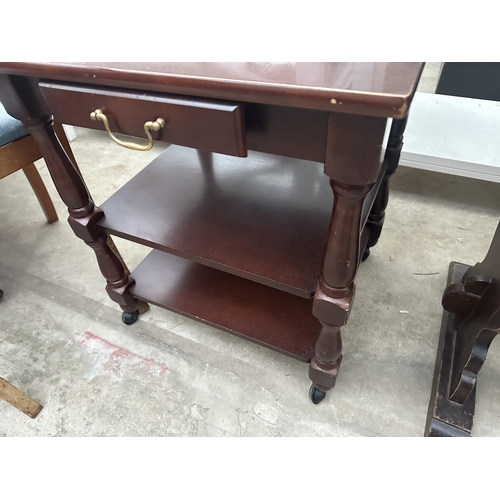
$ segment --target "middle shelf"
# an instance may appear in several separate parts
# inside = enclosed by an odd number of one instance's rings
[[[98,223],[106,232],[153,248],[306,298],[311,298],[319,281],[322,259],[333,203],[333,194],[322,164],[250,151],[247,158],[235,158],[221,154],[205,153],[179,146],[171,146],[101,205],[105,217]]]

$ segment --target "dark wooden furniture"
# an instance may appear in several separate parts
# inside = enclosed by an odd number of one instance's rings
[[[354,280],[360,260],[379,239],[388,198],[388,183],[397,166],[408,110],[423,67],[422,63],[78,63],[0,63],[0,95],[9,113],[21,120],[39,142],[61,197],[69,209],[69,222],[76,235],[94,250],[111,298],[121,306],[125,323],[137,320],[138,299],[162,306],[308,362],[312,384],[309,397],[317,404],[334,385],[342,358],[341,329],[347,322],[354,298]],[[94,205],[82,178],[58,143],[52,128],[52,116],[64,123],[140,137],[147,135],[173,145],[98,208]],[[154,248],[130,277],[108,242],[111,234]]]
[[[475,407],[475,391],[477,376],[485,360],[490,344],[500,331],[500,266],[498,260],[500,253],[500,223],[497,228],[490,248],[484,260],[473,266],[469,266],[455,262],[450,263],[448,282],[442,301],[444,311],[434,377],[425,430],[425,436],[471,436]]]

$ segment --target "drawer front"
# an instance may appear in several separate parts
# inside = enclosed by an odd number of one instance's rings
[[[90,118],[91,112],[99,109],[107,116],[111,132],[145,138],[140,144],[147,143],[143,123],[161,118],[167,123],[162,130],[152,133],[154,139],[158,141],[236,156],[247,156],[246,140],[243,108],[242,104],[178,96],[128,91],[115,88],[94,88],[41,80],[39,85],[42,93],[54,117],[58,122],[92,129],[105,130],[104,125],[101,121],[95,121]]]

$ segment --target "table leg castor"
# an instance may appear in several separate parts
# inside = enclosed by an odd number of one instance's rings
[[[326,392],[324,392],[311,385],[309,392],[309,397],[314,404],[318,404],[319,403],[325,398],[326,394]]]
[[[370,254],[370,250],[369,248],[365,248],[362,258],[362,262],[363,262],[368,258]]]
[[[139,312],[137,309],[136,311],[130,312],[123,312],[122,315],[122,320],[125,324],[130,325],[136,322],[139,316]]]

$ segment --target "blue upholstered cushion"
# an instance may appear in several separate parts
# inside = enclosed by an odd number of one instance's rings
[[[1,147],[17,140],[29,134],[23,127],[20,121],[17,120],[10,116],[5,110],[2,104],[0,102],[0,147]]]

